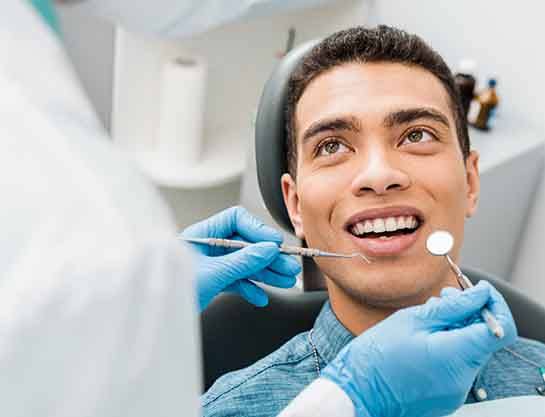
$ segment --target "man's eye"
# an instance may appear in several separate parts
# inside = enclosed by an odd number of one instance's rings
[[[416,143],[427,142],[431,140],[436,140],[435,136],[429,132],[425,130],[421,129],[417,129],[408,133],[404,138],[404,139],[401,144],[407,144]]]
[[[333,139],[334,140],[329,140],[321,143],[318,147],[316,154],[318,156],[324,156],[333,155],[339,153],[343,153],[351,151],[348,147],[341,142]]]

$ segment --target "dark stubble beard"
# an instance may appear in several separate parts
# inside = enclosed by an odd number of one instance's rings
[[[434,287],[438,284],[436,280],[429,281],[436,284],[423,288],[417,293],[404,296],[399,296],[395,298],[387,298],[381,299],[367,295],[362,291],[355,288],[348,282],[327,276],[326,280],[333,283],[345,294],[357,304],[367,307],[379,309],[392,310],[392,309],[397,310],[421,304],[425,302],[430,297]]]

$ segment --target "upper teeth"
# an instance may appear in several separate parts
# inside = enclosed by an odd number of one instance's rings
[[[404,229],[414,229],[418,226],[418,221],[415,216],[398,216],[400,217],[377,218],[356,223],[351,228],[351,232],[356,235],[360,235],[371,232],[378,233],[382,233],[386,231],[394,231]]]

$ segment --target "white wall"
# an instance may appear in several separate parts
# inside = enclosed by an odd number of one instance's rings
[[[482,0],[478,1],[468,0],[447,1],[427,0],[398,1],[390,0],[369,0],[372,24],[384,23],[400,27],[419,34],[444,56],[450,65],[456,64],[461,58],[471,57],[477,60],[481,77],[496,76],[501,100],[500,110],[502,117],[508,117],[512,114],[524,119],[539,132],[545,132],[545,84],[542,79],[545,72],[545,55],[543,47],[545,28],[543,21],[545,14],[545,3],[531,0],[507,1]],[[545,180],[542,181],[527,223],[526,236],[520,244],[518,260],[513,269],[512,282],[540,301],[545,297],[545,258],[541,244],[542,235],[545,230]],[[517,187],[515,177],[511,184],[505,184],[506,198],[509,198],[509,187]]]

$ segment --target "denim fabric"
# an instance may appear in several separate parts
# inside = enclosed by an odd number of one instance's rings
[[[276,351],[249,367],[221,376],[202,398],[204,417],[275,417],[296,396],[317,377],[316,362],[312,347],[309,341],[309,331],[296,336]],[[544,384],[537,367],[524,362],[507,351],[503,350],[495,354],[479,374],[467,398],[466,404],[484,400],[478,395],[486,392],[486,401],[514,396],[537,395],[536,387]],[[338,321],[328,302],[326,302],[315,323],[311,338],[318,352],[319,366],[322,370],[354,336]],[[521,338],[510,349],[545,367],[545,344]],[[327,400],[317,398],[316,401]]]

